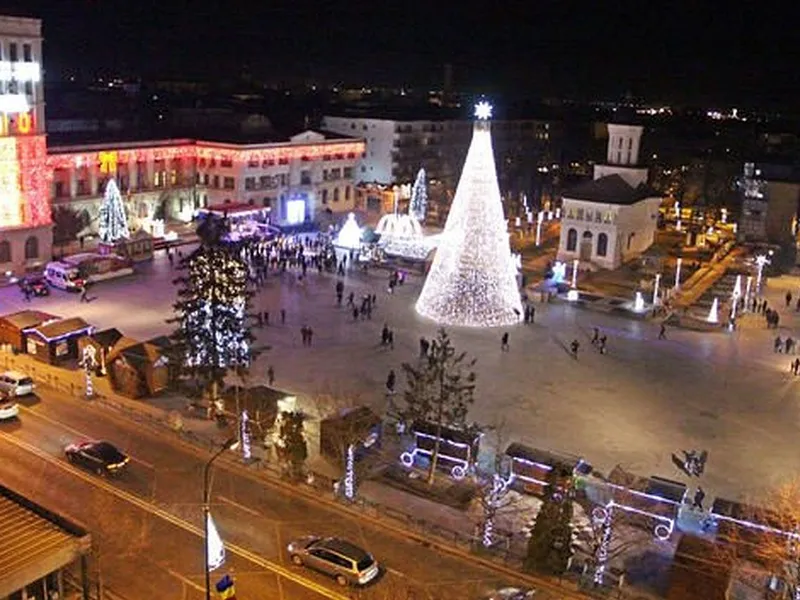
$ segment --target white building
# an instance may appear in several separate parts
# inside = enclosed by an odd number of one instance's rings
[[[49,258],[51,252],[52,234],[46,163],[45,122],[41,59],[42,53],[41,20],[0,16],[0,278],[7,272],[36,268]]]
[[[557,260],[566,261],[578,259],[588,268],[593,265],[602,268],[613,269],[645,251],[654,241],[661,197],[647,185],[648,169],[638,165],[642,127],[632,125],[608,124],[609,138],[606,164],[597,164],[594,169],[594,179],[566,191],[563,195],[562,220]]]

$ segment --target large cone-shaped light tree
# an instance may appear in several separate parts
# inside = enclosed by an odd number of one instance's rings
[[[521,302],[496,173],[489,121],[492,106],[482,101],[476,107],[473,136],[451,208],[434,260],[416,305],[417,312],[443,325],[482,327],[504,326],[519,322],[522,312]]]
[[[121,239],[129,237],[129,232],[124,203],[118,186],[114,178],[110,178],[106,185],[103,202],[100,209],[98,230],[100,238],[104,242],[113,243]]]

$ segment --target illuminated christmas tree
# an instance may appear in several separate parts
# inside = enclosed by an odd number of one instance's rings
[[[427,187],[426,174],[423,167],[418,172],[415,182],[412,188],[409,209],[409,215],[421,222],[425,219],[427,208]]]
[[[125,239],[129,237],[129,232],[124,203],[115,179],[111,178],[106,185],[103,202],[99,212],[99,234],[101,241],[109,243],[113,243],[121,239]]]
[[[522,308],[497,179],[492,146],[490,126],[491,106],[482,101],[476,106],[473,136],[451,208],[434,260],[415,308],[420,314],[444,325],[483,327],[510,325],[520,321]]]
[[[247,312],[252,293],[247,287],[248,273],[247,267],[241,256],[241,246],[223,241],[226,226],[209,217],[198,230],[201,240],[200,246],[181,261],[179,268],[185,273],[174,282],[179,286],[178,299],[174,306],[176,316],[168,321],[178,326],[172,335],[175,356],[185,374],[196,377],[204,383],[214,400],[217,396],[218,385],[230,370],[240,371],[248,369],[255,354],[252,347],[254,338],[247,323]]]

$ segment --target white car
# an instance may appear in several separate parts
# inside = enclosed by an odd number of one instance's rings
[[[35,386],[32,379],[23,373],[16,371],[7,371],[0,374],[0,392],[4,392],[11,396],[25,396],[33,393]]]
[[[15,402],[10,399],[0,395],[0,420],[8,420],[18,418],[19,412],[19,407],[16,402]]]

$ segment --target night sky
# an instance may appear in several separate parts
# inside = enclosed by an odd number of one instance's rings
[[[0,7],[22,7],[22,12],[45,19],[46,65],[54,75],[78,66],[85,72],[101,70],[159,77],[231,77],[245,69],[260,79],[291,82],[308,81],[426,86],[441,84],[444,63],[452,63],[456,88],[489,92],[516,91],[539,96],[567,95],[581,99],[618,98],[627,93],[652,101],[797,105],[800,37],[794,24],[798,11],[781,4],[722,3],[677,0],[669,3],[599,0],[583,2],[531,0],[478,3],[429,0],[316,1],[308,0],[149,1],[145,0],[28,0],[0,3]]]

